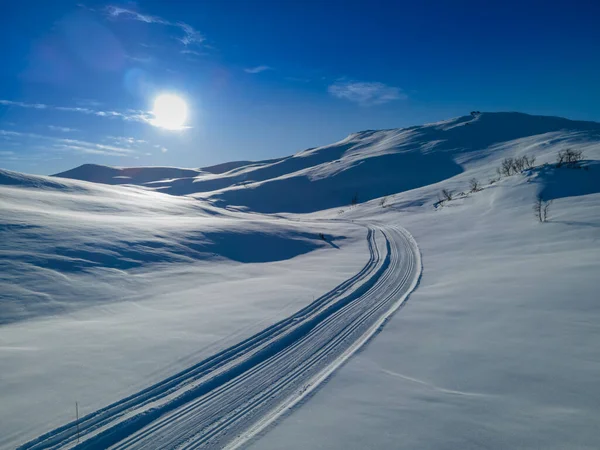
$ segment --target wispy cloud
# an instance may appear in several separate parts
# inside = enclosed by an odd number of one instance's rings
[[[244,71],[251,74],[255,74],[270,70],[274,70],[270,67],[265,65],[259,65],[259,66],[247,68],[244,69]]]
[[[76,99],[75,103],[79,106],[90,107],[98,108],[98,107],[102,106],[102,103],[96,100],[92,99],[80,98],[82,99]]]
[[[185,50],[181,50],[180,53],[186,55],[192,55],[200,57],[204,56],[207,54],[193,50],[187,49],[183,49]]]
[[[407,95],[398,87],[389,86],[379,82],[363,82],[339,80],[328,87],[328,92],[335,97],[351,101],[365,106],[383,104],[391,101],[407,99]]]
[[[60,126],[48,125],[47,128],[53,131],[57,131],[66,133],[79,131],[78,129],[67,127]]]
[[[180,22],[175,25],[180,27],[184,33],[184,37],[178,39],[186,46],[193,44],[200,44],[205,41],[205,37],[199,32],[189,25],[181,22]]]
[[[15,136],[21,136],[24,134],[22,133],[10,130],[6,130],[0,129],[0,136],[8,137]]]
[[[152,120],[152,117],[150,113],[138,110],[127,110],[127,112],[109,111],[98,110],[85,107],[57,106],[37,103],[27,103],[18,101],[4,100],[0,99],[0,105],[43,110],[52,110],[70,112],[74,112],[101,117],[114,117],[129,121],[134,121],[151,124]]]
[[[158,24],[178,28],[183,35],[176,38],[180,42],[186,47],[193,44],[201,44],[205,41],[205,37],[197,30],[190,25],[184,22],[173,22],[162,18],[158,16],[154,16],[140,13],[136,11],[112,5],[106,6],[106,12],[109,17],[116,18],[120,17],[151,24]]]
[[[113,156],[133,156],[137,154],[135,150],[114,145],[109,145],[75,139],[59,138],[34,133],[13,131],[0,129],[0,136],[9,138],[19,137],[23,139],[28,139],[48,142],[54,149],[68,150],[72,150],[79,153],[94,154],[99,154]]]
[[[0,99],[0,105],[10,106],[14,106],[27,108],[40,109],[44,109],[48,108],[48,106],[44,104],[35,103],[37,104],[30,103],[26,103],[17,101],[4,100]]]
[[[131,61],[136,62],[142,64],[148,64],[153,62],[153,58],[149,56],[136,56],[127,54],[126,56],[125,54],[125,58]]]
[[[147,140],[137,139],[133,137],[117,136],[107,136],[107,139],[118,144],[119,145],[127,146],[131,146],[143,144],[147,144],[149,142],[145,141]]]
[[[167,151],[169,150],[165,147],[159,144],[155,144],[154,147],[158,149],[163,153],[169,152]]]
[[[135,11],[112,5],[106,6],[106,11],[109,16],[116,17],[123,16],[135,20],[147,23],[154,23],[167,25],[171,25],[171,22],[165,20],[157,16],[153,16],[139,13]]]

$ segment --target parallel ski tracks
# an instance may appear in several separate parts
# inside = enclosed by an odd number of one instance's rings
[[[241,446],[301,400],[376,333],[387,318],[401,305],[416,286],[421,272],[421,261],[417,244],[407,232],[399,227],[369,225],[367,235],[369,259],[361,271],[298,312],[249,338],[204,360],[150,387],[84,417],[77,424],[73,422],[45,434],[21,446],[19,450],[71,448],[78,449],[162,449],[233,448]]]

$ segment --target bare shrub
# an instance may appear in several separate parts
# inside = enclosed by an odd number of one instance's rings
[[[514,168],[514,159],[512,158],[506,158],[502,161],[501,168],[501,174],[505,176],[509,176],[512,175]]]
[[[535,156],[529,156],[525,155],[521,157],[512,158],[512,157],[504,159],[501,164],[501,167],[496,169],[499,179],[502,176],[508,176],[522,172],[525,169],[530,169],[534,167],[535,161]]]
[[[446,201],[451,201],[453,198],[453,192],[447,189],[443,189],[441,193],[441,200]]]
[[[557,156],[557,167],[561,167],[563,165],[578,165],[583,159],[583,152],[580,150],[566,149],[559,152]]]
[[[552,205],[552,200],[548,200],[550,201],[545,201],[543,206],[542,215],[543,222],[546,222],[548,218],[549,210],[551,203]]]
[[[513,160],[513,172],[518,173],[522,172],[525,166],[525,162],[524,157],[518,157]]]
[[[552,201],[545,201],[540,194],[538,195],[535,200],[533,208],[534,214],[540,223],[546,222],[548,218],[550,205],[552,204]]]
[[[358,204],[358,193],[355,193],[352,198],[351,201],[351,205],[355,205]]]
[[[534,155],[529,156],[525,155],[523,157],[524,167],[527,169],[531,169],[535,166],[535,162],[536,158]]]
[[[387,201],[387,197],[383,197],[380,201],[379,203],[382,208],[385,208],[386,206]]]
[[[471,190],[471,192],[476,192],[480,190],[481,190],[481,186],[477,178],[472,178],[469,182]]]
[[[543,222],[543,217],[542,213],[543,205],[543,200],[541,196],[537,196],[534,203],[533,207],[533,211],[535,216],[539,221],[539,222]]]

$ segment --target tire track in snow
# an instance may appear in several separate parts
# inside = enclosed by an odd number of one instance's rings
[[[70,448],[82,449],[127,448],[233,448],[241,446],[307,395],[376,333],[386,319],[401,305],[416,286],[421,270],[420,256],[416,243],[406,231],[396,227],[369,226],[367,236],[370,258],[361,271],[295,314],[269,327],[255,335],[163,381],[82,418],[79,423],[80,442],[74,421],[20,446],[18,450]]]

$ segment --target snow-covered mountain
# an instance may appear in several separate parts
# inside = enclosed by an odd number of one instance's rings
[[[483,159],[492,168],[487,176],[494,176],[494,164],[499,164],[502,158],[518,154],[523,151],[522,139],[538,145],[534,152],[542,158],[547,155],[552,159],[558,149],[565,145],[597,141],[600,131],[600,123],[573,121],[555,117],[534,116],[518,113],[484,113],[461,117],[443,122],[402,129],[376,131],[370,130],[356,133],[337,143],[300,152],[287,158],[251,163],[236,163],[236,167],[223,173],[208,173],[204,170],[159,168],[131,168],[121,169],[90,165],[85,165],[55,176],[113,184],[131,183],[141,185],[174,195],[190,195],[209,200],[216,206],[234,205],[265,213],[288,212],[305,213],[347,205],[355,198],[361,202],[443,181],[464,172],[465,168]]]
[[[287,365],[240,354],[244,387],[260,400],[235,404],[235,378],[224,380],[214,405],[199,395],[180,405],[174,399],[202,381],[188,375],[212,355],[237,351],[235,344],[248,345],[250,355],[265,353],[244,340],[261,333],[272,341],[256,341],[267,349],[310,341],[313,328],[337,337],[350,327],[332,317],[344,317],[346,303],[357,298],[364,307],[387,296],[404,300],[420,273],[415,267],[422,263],[420,283],[405,307],[389,321],[374,341],[335,374],[326,386],[255,443],[255,448],[547,448],[596,448],[600,445],[597,378],[600,361],[596,347],[600,334],[600,311],[594,282],[600,269],[600,124],[513,113],[481,113],[412,128],[358,132],[339,142],[275,160],[253,162],[243,161],[199,169],[159,168],[120,168],[86,165],[47,178],[0,170],[0,448],[45,448],[67,444],[69,429],[51,431],[73,421],[76,400],[82,416],[94,416],[80,425],[83,436],[99,448],[108,441],[93,441],[95,433],[126,439],[130,446],[210,445],[195,433],[205,425],[202,414],[228,418],[235,425],[224,431],[229,436],[253,434],[233,419],[244,414],[270,424],[290,403],[276,403],[282,389],[262,392],[261,383],[272,387],[288,377],[295,402],[316,386],[291,370],[275,376]],[[162,418],[150,423],[162,440],[118,416],[128,395],[132,406],[123,417],[151,417],[139,394],[152,385],[150,400]],[[525,156],[536,162],[501,176],[496,173],[505,159]],[[537,196],[549,202],[548,221],[540,224],[531,210]],[[579,163],[556,166],[557,155],[567,149],[583,152]],[[345,359],[338,355],[316,361],[337,368]],[[182,377],[181,386],[165,388],[175,375]],[[405,227],[417,243],[403,237],[396,227]],[[91,414],[110,404],[103,417]],[[453,198],[439,202],[444,188]],[[256,372],[260,383],[254,385],[250,374]],[[317,339],[315,349],[329,348]]]

